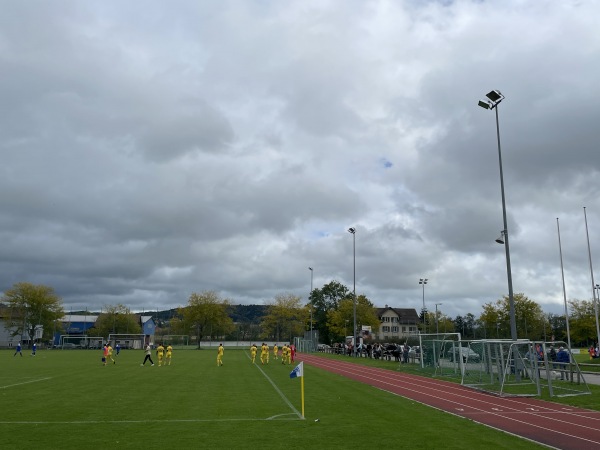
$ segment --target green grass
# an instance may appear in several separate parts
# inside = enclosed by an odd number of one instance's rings
[[[73,350],[41,350],[36,357],[13,357],[13,351],[0,351],[0,428],[3,449],[79,449],[83,448],[154,449],[222,448],[301,449],[311,448],[344,449],[381,447],[422,449],[435,448],[456,449],[469,447],[519,450],[537,448],[535,444],[316,368],[305,366],[305,421],[297,415],[301,409],[300,380],[288,378],[292,367],[271,361],[269,366],[251,366],[246,351],[227,349],[222,367],[216,367],[216,350],[191,350],[174,352],[173,365],[168,367],[139,367],[144,355],[140,350],[121,351],[116,365],[101,366],[101,351]],[[356,362],[397,370],[398,363],[361,359]]]

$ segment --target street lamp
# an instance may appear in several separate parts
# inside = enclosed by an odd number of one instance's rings
[[[310,306],[310,338],[312,346],[314,347],[313,332],[313,306],[311,296],[312,296],[313,286],[313,268],[311,267],[307,267],[310,271],[311,277],[311,281],[309,298]]]
[[[357,326],[356,317],[356,254],[355,237],[356,229],[352,227],[347,230],[353,235],[353,277],[354,281],[353,296],[353,318],[354,316],[353,323],[353,356],[357,357],[356,356],[357,341],[356,330]]]
[[[427,310],[425,305],[424,292],[425,286],[427,283],[428,279],[426,278],[420,278],[419,283],[422,287],[422,297],[423,307],[422,305],[423,325],[425,332],[426,330],[426,312]]]
[[[484,109],[495,110],[497,137],[497,141],[499,164],[501,192],[503,216],[503,224],[504,228],[501,233],[501,237],[495,241],[504,244],[505,248],[507,272],[507,276],[509,299],[509,308],[511,335],[513,341],[517,341],[517,333],[515,311],[511,269],[509,241],[507,219],[504,185],[500,138],[498,112],[498,105],[505,97],[497,90],[492,90],[485,96],[490,100],[484,101],[479,100],[478,105]]]
[[[596,323],[598,327],[598,311],[597,304],[598,306],[598,301],[600,301],[600,284],[595,284],[594,288],[596,293],[595,298],[595,303],[594,301],[595,307],[595,309]],[[597,343],[598,341],[600,344],[600,334],[599,332],[598,339]]]
[[[436,308],[440,305],[442,305],[442,303],[435,303],[435,312],[436,330],[436,334],[439,334],[438,321],[438,308]]]
[[[591,251],[589,236],[588,228],[587,219],[586,207],[583,207],[584,213],[586,234],[587,240],[588,251],[589,263],[591,279],[593,299],[597,336],[598,342],[600,342],[600,327],[598,313],[598,298],[595,294],[595,287],[592,262]]]

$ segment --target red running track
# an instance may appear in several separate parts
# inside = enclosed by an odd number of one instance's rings
[[[297,359],[311,365],[373,386],[389,392],[464,418],[540,443],[560,449],[600,449],[600,412],[572,407],[530,398],[516,397],[498,397],[471,389],[452,382],[355,364],[351,362],[330,359],[308,354],[298,354]]]

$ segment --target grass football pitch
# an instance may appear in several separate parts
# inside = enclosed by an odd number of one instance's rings
[[[513,450],[539,448],[536,444],[442,412],[392,394],[310,366],[305,366],[305,418],[301,417],[301,379],[289,379],[293,367],[271,359],[270,365],[251,364],[248,351],[226,349],[222,368],[216,366],[216,350],[174,350],[172,365],[160,368],[153,353],[154,365],[139,366],[145,356],[142,350],[125,350],[116,357],[116,364],[101,365],[101,351],[81,350],[41,350],[33,358],[26,350],[23,357],[13,355],[13,351],[0,350],[0,419],[1,447],[7,449],[194,449],[198,448],[219,449],[349,449],[380,448],[445,449],[488,448]]]

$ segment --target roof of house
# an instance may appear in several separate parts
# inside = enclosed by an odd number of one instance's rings
[[[64,316],[59,320],[62,322],[76,322],[95,323],[98,317],[97,315],[75,315],[69,314]]]
[[[420,320],[417,311],[413,308],[394,308],[387,306],[383,308],[377,308],[377,314],[380,318],[384,313],[388,311],[392,311],[398,316],[400,321],[418,322]]]

